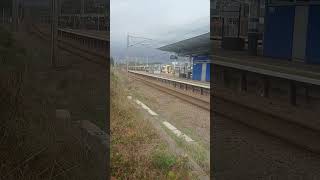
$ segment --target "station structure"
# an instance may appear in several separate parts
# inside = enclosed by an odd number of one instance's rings
[[[199,80],[206,81],[210,80],[218,86],[220,85],[227,88],[254,93],[264,97],[273,97],[279,100],[284,99],[288,99],[291,105],[296,105],[303,98],[316,100],[320,95],[319,91],[320,79],[320,57],[320,22],[318,18],[320,14],[320,1],[278,0],[267,1],[259,0],[227,1],[230,3],[218,0],[211,4],[211,33],[204,34],[199,36],[164,46],[159,48],[161,50],[175,53],[180,56],[190,56],[193,60],[193,76],[194,80]],[[236,33],[223,32],[230,27],[236,28]],[[249,9],[260,9],[256,12],[250,12]],[[211,78],[206,75],[213,71]],[[212,62],[212,67],[206,64]],[[233,21],[227,21],[227,19],[233,19]],[[230,24],[235,23],[232,27]]]
[[[285,142],[316,153],[320,152],[319,148],[320,126],[316,126],[320,109],[320,28],[320,2],[311,0],[304,1],[300,0],[217,0],[211,4],[211,51],[210,56],[211,60],[211,111],[216,119],[223,121],[231,120],[236,124],[246,125],[251,130],[257,130],[263,134],[273,137]],[[216,172],[215,176],[227,178],[229,174],[225,170],[231,167],[216,163],[211,168]],[[226,148],[212,146],[213,155],[211,161],[220,156],[231,157],[233,153],[224,152]],[[222,137],[218,133],[226,131],[234,131],[233,127],[220,127],[213,122],[213,129],[211,137]],[[233,175],[247,179],[253,179],[257,177],[252,174],[241,174],[235,170]],[[224,160],[225,164],[231,164],[241,159],[237,157]],[[256,167],[262,167],[257,162]],[[262,175],[265,171],[257,173]],[[247,151],[242,149],[239,151]]]
[[[188,39],[171,44],[161,47],[158,49],[160,50],[169,52],[174,53],[179,56],[186,56],[190,58],[192,62],[192,79],[194,80],[201,81],[205,81],[209,82],[210,80],[210,58],[211,48],[210,33],[206,33],[201,35]]]

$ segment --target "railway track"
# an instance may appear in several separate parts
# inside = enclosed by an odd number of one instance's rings
[[[210,102],[190,95],[174,89],[164,85],[160,85],[160,84],[142,77],[138,75],[134,75],[133,73],[130,73],[130,77],[143,83],[147,85],[163,92],[169,94],[178,98],[189,103],[208,111],[210,111]]]
[[[106,53],[100,53],[93,51],[91,51],[83,47],[79,46],[74,43],[69,42],[66,40],[58,39],[58,47],[62,50],[63,50],[72,54],[83,58],[91,62],[105,66],[107,65],[107,59],[108,57]],[[29,33],[33,34],[46,41],[51,41],[50,36],[47,34],[41,31],[39,28],[32,24],[28,29]]]
[[[314,112],[285,104],[276,104],[272,103],[266,98],[261,98],[257,96],[234,92],[228,89],[214,87],[212,90],[212,107],[211,112],[216,115],[225,117],[239,123],[243,124],[270,136],[272,136],[282,140],[299,148],[316,153],[320,153],[320,144],[318,140],[320,139],[320,125],[318,118]],[[142,82],[147,85],[174,96],[187,102],[206,110],[210,111],[210,102],[204,101],[201,99],[194,97],[170,87],[166,84],[145,78],[141,75],[137,75],[133,73],[130,73],[131,77]]]
[[[212,111],[215,115],[224,117],[246,125],[267,135],[275,137],[291,144],[299,148],[316,153],[320,153],[320,145],[319,141],[320,135],[320,125],[318,122],[318,118],[314,112],[312,115],[312,111],[305,110],[280,104],[271,104],[267,99],[263,99],[255,96],[232,92],[229,90],[215,87],[212,97]]]

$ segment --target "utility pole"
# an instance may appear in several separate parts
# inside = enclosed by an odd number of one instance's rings
[[[147,56],[147,67],[149,73],[149,56]]]
[[[57,34],[57,1],[59,0],[51,0],[51,16],[52,20],[51,25],[51,65],[55,68],[57,66],[56,62],[57,56],[57,37],[58,39]]]
[[[126,57],[127,65],[127,73],[128,71],[128,55],[129,41],[129,33],[127,33],[127,42],[126,55],[127,59]]]
[[[137,69],[137,57],[135,57],[135,72]]]

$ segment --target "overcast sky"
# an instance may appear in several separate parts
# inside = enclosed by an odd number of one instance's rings
[[[160,41],[165,44],[181,40],[205,33],[210,31],[209,25],[210,23],[210,0],[135,0],[111,0],[110,12],[111,16],[110,32],[111,36],[111,56],[117,56],[122,53],[126,46],[126,37],[128,32],[131,35],[136,35],[151,38]]]

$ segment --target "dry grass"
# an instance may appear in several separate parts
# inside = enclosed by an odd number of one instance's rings
[[[127,99],[128,92],[125,86],[127,83],[125,79],[112,73],[111,78],[111,138],[112,136],[111,145],[111,159],[112,175],[118,179],[188,179],[189,175],[188,169],[186,166],[186,161],[183,157],[177,156],[168,151],[166,143],[159,137],[149,122],[131,105]]]

